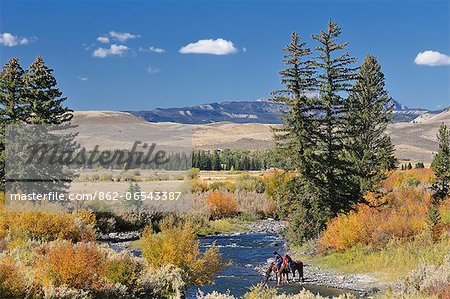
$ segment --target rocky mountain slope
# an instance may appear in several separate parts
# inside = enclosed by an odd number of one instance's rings
[[[237,101],[202,104],[189,107],[175,108],[157,108],[147,111],[128,111],[129,113],[151,122],[173,122],[187,124],[203,124],[219,122],[248,123],[254,123],[277,124],[282,123],[282,112],[288,108],[285,105],[264,100],[259,100],[255,101]],[[412,120],[423,114],[432,112],[422,109],[411,109],[395,101],[392,102],[394,109],[393,113],[395,122],[407,122]]]

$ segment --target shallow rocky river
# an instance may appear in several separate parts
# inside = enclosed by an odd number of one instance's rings
[[[232,264],[219,273],[215,281],[214,285],[199,288],[205,293],[211,292],[215,290],[223,293],[228,292],[237,297],[249,291],[250,287],[263,281],[263,277],[258,269],[267,267],[267,259],[272,257],[275,250],[283,253],[284,241],[277,233],[242,233],[223,236],[206,237],[200,239],[202,249],[204,250],[209,247],[215,242],[226,260],[230,260]],[[312,278],[305,275],[306,283],[302,284],[298,283],[294,283],[278,287],[279,293],[297,293],[303,288],[317,294],[319,293],[324,296],[333,296],[348,292],[356,293],[353,291],[320,286],[308,283]],[[192,286],[189,290],[189,298],[195,298],[195,294],[199,291]],[[271,280],[270,285],[275,286],[275,282]]]

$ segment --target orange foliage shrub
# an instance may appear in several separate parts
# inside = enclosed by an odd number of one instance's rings
[[[36,257],[36,264],[37,276],[41,281],[44,286],[48,286],[52,285],[57,287],[64,285],[71,288],[98,290],[102,285],[102,277],[106,272],[106,254],[93,243],[78,243],[74,244],[65,240],[55,241],[43,246]]]
[[[22,294],[24,294],[26,290],[26,286],[24,282],[22,274],[18,266],[12,259],[8,258],[4,258],[0,260],[0,298],[20,298]]]
[[[380,200],[385,203],[379,207],[373,207],[362,204],[357,207],[356,210],[346,215],[341,215],[335,218],[328,223],[327,228],[322,235],[321,245],[328,248],[333,248],[339,250],[345,250],[355,245],[359,244],[380,246],[387,243],[390,239],[395,238],[406,240],[418,234],[424,230],[425,226],[426,213],[431,202],[431,193],[414,188],[401,188],[390,193]]]
[[[216,190],[211,193],[207,198],[207,204],[209,209],[210,215],[214,218],[218,218],[237,215],[238,210],[238,206],[236,198],[232,195],[228,193],[221,191]]]
[[[393,171],[382,183],[382,187],[387,190],[390,191],[397,187],[405,186],[406,185],[413,180],[417,180],[417,182],[423,185],[428,185],[433,183],[435,179],[435,176],[431,168],[424,168],[422,169],[400,170]]]

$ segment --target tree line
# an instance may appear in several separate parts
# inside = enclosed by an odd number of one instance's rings
[[[197,150],[192,153],[192,167],[202,170],[212,170],[216,171],[225,170],[265,170],[274,167],[280,168],[284,167],[283,161],[277,158],[276,151],[272,149],[250,150],[234,150],[227,149],[223,150]]]

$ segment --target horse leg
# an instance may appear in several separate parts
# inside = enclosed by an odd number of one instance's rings
[[[301,281],[304,282],[304,279],[303,262],[300,262],[299,269],[298,267],[299,275],[299,280],[301,277]]]

